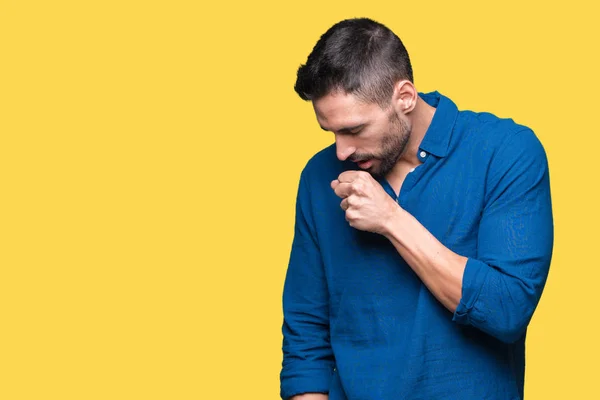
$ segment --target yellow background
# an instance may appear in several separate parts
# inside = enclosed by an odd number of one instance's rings
[[[491,112],[534,128],[546,149],[550,162],[556,233],[555,251],[549,281],[528,333],[526,399],[600,399],[598,337],[599,225],[596,158],[600,143],[597,118],[599,78],[597,13],[582,0],[556,3],[516,1],[492,3],[330,1],[268,2],[0,0],[0,395],[1,399],[278,399],[281,355],[281,292],[293,231],[294,203],[299,173],[309,157],[334,139],[318,128],[309,103],[302,102],[293,91],[296,71],[322,33],[334,23],[348,17],[367,16],[387,24],[402,38],[411,56],[419,91],[437,90],[453,99],[460,108]]]

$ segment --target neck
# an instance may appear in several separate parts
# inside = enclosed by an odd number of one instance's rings
[[[417,157],[417,153],[420,145],[432,121],[436,109],[428,104],[419,97],[416,106],[409,115],[412,125],[411,135],[404,152],[399,161],[410,164],[413,168],[421,164],[421,163]]]
[[[402,155],[392,170],[386,177],[388,181],[392,186],[398,195],[401,184],[405,177],[410,170],[420,165],[421,161],[417,157],[417,153],[420,145],[432,121],[436,109],[430,106],[419,97],[416,105],[409,116],[412,128],[410,138]]]

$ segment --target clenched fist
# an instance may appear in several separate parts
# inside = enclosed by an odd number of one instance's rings
[[[346,213],[346,219],[352,227],[357,229],[381,234],[385,235],[388,229],[387,225],[394,215],[399,209],[399,205],[387,194],[383,188],[368,172],[362,171],[346,171],[339,175],[337,180],[332,181],[331,186],[337,196],[343,199],[341,203],[341,207]]]

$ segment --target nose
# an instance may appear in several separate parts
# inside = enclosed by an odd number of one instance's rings
[[[352,146],[350,138],[344,137],[341,135],[336,135],[335,139],[336,143],[336,154],[339,160],[342,161],[346,160],[350,156],[356,151],[356,147]]]

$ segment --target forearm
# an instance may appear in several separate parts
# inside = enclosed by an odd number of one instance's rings
[[[281,388],[279,396],[283,399],[289,399],[303,393],[324,393],[328,392],[335,363],[329,336],[329,296],[324,267],[318,244],[311,205],[310,191],[303,172],[299,189],[296,211],[296,220],[292,248],[283,291],[283,309],[284,319],[282,328],[283,338],[283,359],[280,377]]]
[[[449,310],[454,313],[460,301],[462,294],[462,280],[467,258],[453,252],[436,239],[422,224],[406,211],[399,207],[388,222],[384,234],[408,264],[436,298]]]

